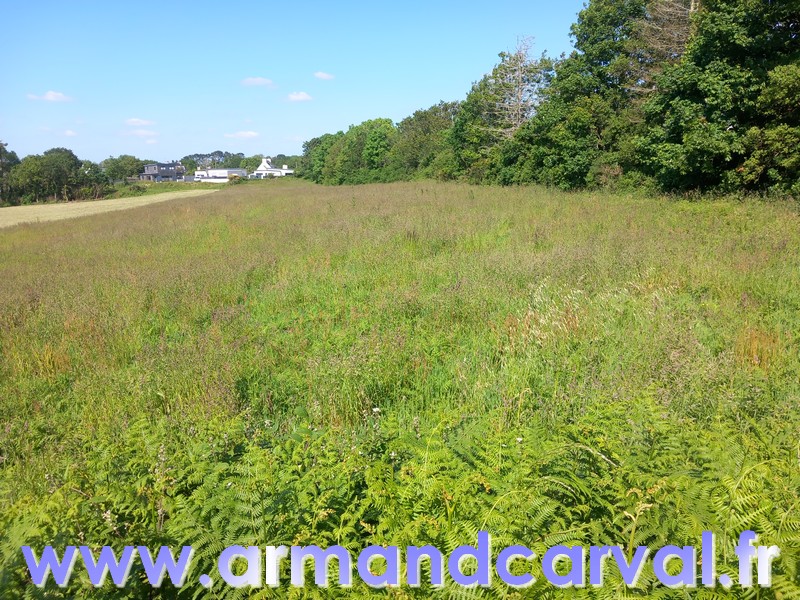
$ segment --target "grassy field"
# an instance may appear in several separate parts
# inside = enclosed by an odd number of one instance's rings
[[[182,197],[194,197],[210,193],[216,190],[204,189],[184,189],[186,190],[166,192],[138,197],[128,197],[121,199],[112,199],[89,201],[53,203],[49,204],[17,206],[0,208],[0,228],[9,227],[25,223],[47,222],[92,215],[100,213],[128,209]]]
[[[739,573],[732,547],[747,527],[783,549],[772,589],[749,595],[734,587],[732,597],[800,598],[800,219],[794,204],[700,201],[429,183],[327,188],[296,181],[271,181],[94,217],[2,230],[0,241],[0,585],[11,596],[30,593],[19,547],[23,544],[195,544],[198,574],[211,572],[215,555],[225,544],[341,544],[357,550],[370,544],[435,545],[444,550],[475,541],[477,530],[491,530],[497,547],[523,543],[540,553],[554,544],[685,545],[697,545],[704,529],[718,533],[720,573]],[[540,581],[526,592],[513,592],[499,582],[490,590],[398,589],[381,593],[357,586],[348,594],[402,597],[620,597],[621,580],[611,572],[604,590],[557,590]],[[648,566],[637,594],[684,597],[685,593],[658,587]],[[50,588],[48,597],[98,597],[84,580],[65,590]],[[146,597],[148,589],[135,571],[128,596],[107,584],[108,597]],[[165,586],[160,597],[194,597],[197,585],[177,591]],[[307,595],[344,596],[346,592],[311,590]],[[720,590],[700,590],[695,597],[720,597]]]
[[[228,185],[224,183],[190,182],[160,182],[138,181],[134,183],[117,183],[113,185],[109,198],[116,199],[144,196],[169,192],[181,192],[189,190],[200,190],[222,189]],[[241,183],[249,183],[247,180]]]

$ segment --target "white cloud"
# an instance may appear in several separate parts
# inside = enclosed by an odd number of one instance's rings
[[[51,102],[65,102],[70,101],[73,99],[60,92],[52,91],[47,91],[41,96],[37,96],[33,94],[27,94],[28,99],[35,100],[41,100]]]
[[[151,126],[156,123],[153,121],[137,118],[130,118],[125,121],[125,124],[129,126],[138,127]]]
[[[307,93],[302,91],[300,92],[293,92],[288,95],[288,100],[294,102],[298,102],[311,101],[312,97]]]
[[[63,135],[67,137],[74,137],[78,135],[74,130],[72,130],[68,129],[63,132]]]
[[[223,134],[226,138],[245,139],[250,139],[254,138],[259,137],[259,133],[252,131],[239,131],[239,132]]]
[[[322,80],[332,80],[334,79],[334,75],[325,72],[319,71],[318,71],[314,73],[314,77],[315,77]]]
[[[159,135],[159,133],[154,131],[143,129],[137,129],[131,130],[126,132],[126,135],[137,137],[143,137],[150,138],[155,137]]]
[[[267,78],[261,77],[247,77],[241,81],[241,84],[245,86],[273,86],[273,81]]]
[[[157,144],[159,142],[155,139],[149,139],[144,142],[149,145]]]

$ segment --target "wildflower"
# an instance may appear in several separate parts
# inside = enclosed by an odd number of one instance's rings
[[[377,415],[380,414],[381,410],[379,407],[373,407],[372,410],[373,414]]]
[[[517,443],[521,443],[523,440],[523,438],[521,437],[517,437],[516,439]]]

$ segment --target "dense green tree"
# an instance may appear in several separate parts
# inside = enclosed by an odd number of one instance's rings
[[[10,175],[12,168],[19,164],[20,161],[16,153],[7,149],[8,144],[0,141],[0,204],[13,202],[15,198],[10,185]]]
[[[754,188],[774,186],[784,190],[796,182],[798,155],[796,114],[798,81],[797,66],[800,55],[800,2],[793,0],[781,2],[763,2],[755,0],[708,0],[697,14],[694,31],[682,62],[666,70],[658,80],[658,91],[645,106],[649,127],[637,142],[643,169],[653,175],[663,188],[676,190],[713,188],[734,189],[742,185]]]
[[[187,164],[194,164],[194,169],[221,168],[239,168],[239,164],[244,157],[244,153],[238,153],[234,154],[218,150],[208,153],[198,153],[185,156],[180,161],[185,167]]]
[[[135,156],[123,154],[115,158],[111,157],[104,160],[101,165],[110,179],[114,181],[124,180],[131,177],[136,177],[143,172],[146,161],[136,158]]]
[[[579,98],[571,104],[566,104],[556,99],[543,105],[535,117],[523,126],[512,141],[503,147],[498,160],[497,177],[501,183],[526,182],[536,182],[568,189],[586,186],[589,180],[589,175],[603,148],[607,143],[605,136],[614,113],[603,99],[594,95]]]
[[[186,168],[186,174],[193,174],[198,168],[198,164],[196,160],[189,157],[185,157],[181,160],[181,164]]]
[[[261,163],[263,158],[262,155],[253,155],[253,156],[242,158],[237,168],[245,169],[250,173],[256,170]]]
[[[377,170],[386,166],[389,152],[396,138],[397,131],[392,121],[388,119],[379,119],[373,122],[369,122],[369,129],[366,135],[362,152],[362,160],[365,167],[371,170]]]
[[[319,137],[311,139],[303,144],[303,156],[300,165],[300,171],[299,175],[318,183],[322,183],[324,178],[325,165],[331,149],[340,139],[344,137],[344,133],[340,131],[335,134],[325,134]]]
[[[109,177],[107,173],[101,166],[91,161],[82,161],[80,174],[77,178],[80,188],[79,193],[79,197],[87,199],[99,199],[105,194],[109,181]]]
[[[216,165],[220,168],[228,168],[226,169],[240,168],[241,161],[245,158],[244,153],[231,153],[225,152],[222,160]]]
[[[800,106],[798,102],[800,98],[800,64],[789,64],[779,66],[769,72],[767,81],[757,103],[760,112],[769,120],[761,126],[755,125],[747,130],[744,140],[746,159],[742,166],[737,169],[737,178],[744,186],[752,188],[769,187],[782,191],[790,190],[794,195],[800,197]]]
[[[346,133],[340,132],[334,135],[328,134],[312,140],[304,144],[301,175],[317,182],[331,184],[354,184],[393,180],[399,178],[392,174],[389,161],[392,148],[397,138],[397,130],[392,121],[388,119],[374,119],[350,127]]]
[[[26,202],[39,202],[47,199],[70,200],[85,198],[99,198],[104,194],[109,180],[107,173],[98,165],[90,161],[81,161],[71,150],[64,148],[53,148],[40,155],[27,156],[9,172],[8,181],[16,199]]]
[[[623,174],[626,163],[625,142],[635,121],[631,116],[631,95],[628,88],[635,74],[631,67],[628,45],[634,31],[636,22],[644,16],[645,0],[593,0],[580,13],[571,31],[576,50],[556,63],[554,77],[533,117],[518,130],[513,141],[500,149],[496,179],[504,183],[533,181],[569,189],[612,182]]]
[[[225,159],[227,153],[219,150],[217,150],[212,152],[205,155],[197,155],[205,157],[205,167],[216,167],[220,166]],[[200,159],[197,164],[203,164]]]
[[[478,181],[486,177],[499,146],[511,138],[533,114],[552,76],[553,62],[545,57],[538,60],[529,57],[529,43],[525,41],[513,52],[500,52],[500,61],[491,72],[475,83],[455,118],[451,138],[456,159],[460,168],[470,179]]]
[[[476,182],[482,180],[485,176],[491,161],[491,152],[501,140],[496,133],[498,129],[491,120],[492,113],[488,110],[492,103],[493,99],[488,79],[484,78],[472,86],[455,119],[450,138],[459,174],[463,174]]]
[[[272,165],[277,167],[281,167],[285,165],[290,169],[297,169],[301,158],[300,156],[292,155],[287,155],[280,153],[272,157],[271,161]]]
[[[579,14],[576,23],[570,28],[575,50],[569,57],[565,66],[559,74],[561,80],[557,85],[560,94],[567,99],[599,94],[606,96],[624,87],[630,79],[628,47],[628,42],[634,34],[637,22],[645,16],[646,0],[591,0]]]
[[[330,141],[330,145],[323,146],[320,150],[325,152],[323,159],[321,174],[321,182],[328,184],[342,184],[345,180],[341,177],[340,164],[340,156],[344,148],[346,139],[346,134],[342,132],[336,135],[334,139]]]
[[[335,178],[337,183],[366,183],[378,179],[369,172],[378,169],[383,166],[383,162],[387,157],[390,145],[390,138],[395,129],[390,119],[375,119],[350,127],[342,140],[342,146],[333,164]]]
[[[45,192],[47,196],[58,198],[66,201],[70,199],[71,191],[80,186],[82,177],[81,168],[82,164],[80,160],[71,150],[59,147],[44,151],[42,158],[42,167],[45,180]]]
[[[541,183],[568,189],[587,187],[655,187],[664,190],[745,189],[800,193],[800,119],[797,106],[800,95],[800,1],[718,0],[592,0],[584,6],[571,30],[575,51],[557,60],[530,60],[525,42],[513,52],[502,54],[494,70],[473,85],[464,102],[418,111],[395,127],[372,120],[331,137],[322,136],[305,145],[300,172],[315,181],[327,183],[358,183],[424,176],[458,176],[474,182]]]
[[[15,196],[25,202],[36,202],[46,199],[47,195],[47,189],[45,172],[43,164],[43,159],[41,155],[30,155],[23,158],[20,163],[11,169],[9,176],[9,182],[10,186],[14,191]]]
[[[427,109],[416,111],[413,115],[402,120],[397,126],[398,134],[389,159],[391,170],[401,177],[408,178],[423,176],[445,178],[452,174],[453,168],[447,165],[447,160],[453,158],[452,149],[449,143],[454,121],[460,106],[458,102],[441,102]]]

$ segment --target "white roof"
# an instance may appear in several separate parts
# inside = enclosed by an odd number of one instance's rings
[[[275,171],[279,171],[281,170],[276,168],[271,165],[269,157],[263,157],[260,165],[256,170],[256,172]]]

